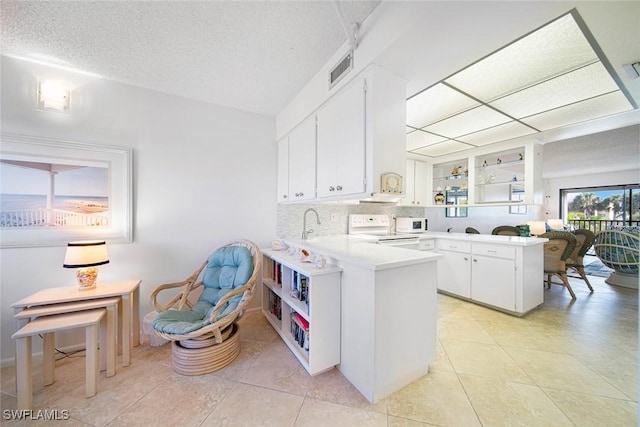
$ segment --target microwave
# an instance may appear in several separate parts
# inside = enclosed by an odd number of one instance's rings
[[[400,217],[396,217],[396,232],[401,233],[413,233],[426,232],[428,228],[428,219],[424,218]]]

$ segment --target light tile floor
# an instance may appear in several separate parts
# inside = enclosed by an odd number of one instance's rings
[[[580,280],[571,279],[578,298],[573,302],[564,288],[557,286],[545,291],[545,303],[522,319],[438,294],[438,357],[427,375],[376,404],[368,403],[336,369],[310,378],[259,312],[251,313],[241,320],[241,354],[233,364],[215,373],[197,377],[186,377],[175,374],[170,367],[170,347],[141,346],[133,350],[132,366],[119,368],[116,376],[107,379],[101,372],[98,395],[86,400],[84,396],[84,358],[58,360],[56,367],[56,383],[43,388],[40,365],[34,367],[34,410],[68,410],[72,420],[56,423],[71,426],[332,426],[384,426],[395,427],[438,426],[637,426],[638,291],[605,285],[604,279],[591,276],[595,291],[592,295]],[[16,409],[14,368],[1,368],[2,410]],[[37,422],[7,420],[3,411],[2,425],[31,425]],[[37,425],[49,424],[38,420]]]

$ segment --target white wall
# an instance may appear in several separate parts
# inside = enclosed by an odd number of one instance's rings
[[[82,76],[2,56],[1,71],[2,82],[1,119],[2,132],[133,148],[134,162],[133,175],[134,197],[134,243],[109,245],[110,264],[100,268],[100,280],[115,280],[119,278],[141,278],[141,314],[149,311],[148,296],[159,283],[184,279],[216,248],[236,238],[249,238],[264,247],[276,235],[276,164],[275,119],[160,93],[97,78]],[[0,248],[0,268],[1,360],[13,358],[14,348],[11,338],[13,326],[10,304],[42,288],[70,285],[75,281],[74,270],[61,268],[65,247]],[[54,77],[75,84],[70,115],[36,111],[36,77]],[[65,335],[59,340],[58,345],[71,345],[77,335]]]

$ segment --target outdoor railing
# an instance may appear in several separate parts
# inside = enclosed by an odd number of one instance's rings
[[[619,220],[590,219],[589,219],[576,219],[572,220],[567,220],[567,224],[572,225],[576,229],[586,229],[590,230],[595,233],[606,230],[609,226],[613,225],[620,226],[627,225],[636,226],[640,225],[640,221],[638,220],[625,221]]]
[[[31,227],[46,226],[108,226],[109,221],[108,217],[92,214],[86,214],[56,209],[31,209],[27,210],[0,211],[0,227],[5,228]]]

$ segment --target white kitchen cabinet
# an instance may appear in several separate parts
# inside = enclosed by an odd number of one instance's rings
[[[438,268],[437,272],[438,278],[438,289],[447,292],[466,298],[471,298],[471,247],[470,243],[442,239],[438,239],[436,243],[436,249],[444,256],[438,262]]]
[[[471,281],[473,285],[471,289],[471,300],[512,311],[516,311],[516,279],[515,248],[496,245],[478,244],[473,247],[471,272],[472,270]]]
[[[428,171],[429,165],[423,162],[412,160],[407,160],[406,163],[405,190],[405,196],[402,200],[401,204],[404,206],[425,206],[428,204],[427,189]]]
[[[318,190],[318,197],[326,197],[365,192],[365,105],[366,99],[365,80],[361,80],[345,88],[334,98],[318,111],[318,141],[317,152],[318,168],[317,172]]]
[[[340,363],[340,315],[341,269],[331,265],[325,265],[323,269],[315,269],[312,264],[304,263],[284,253],[263,248],[263,265],[261,287],[263,314],[305,369],[312,375],[322,372]]]
[[[316,195],[316,124],[315,117],[313,114],[291,131],[288,137],[288,163],[289,195],[288,200],[292,202],[315,199]]]
[[[437,251],[444,256],[438,262],[438,290],[447,294],[503,310],[516,315],[522,315],[543,303],[543,291],[541,280],[543,273],[543,254],[542,245],[515,245],[504,243],[473,242],[474,236],[464,237],[470,240],[438,238],[436,242]]]
[[[405,135],[406,103],[406,81],[374,65],[367,68],[362,74],[351,81],[321,107],[317,112],[317,193],[318,201],[327,201],[345,199],[362,199],[385,192],[394,196],[402,197],[402,189],[384,188],[381,183],[384,174],[393,173],[404,176],[406,158]]]
[[[278,141],[277,166],[277,199],[278,203],[289,201],[289,167],[288,136]]]

